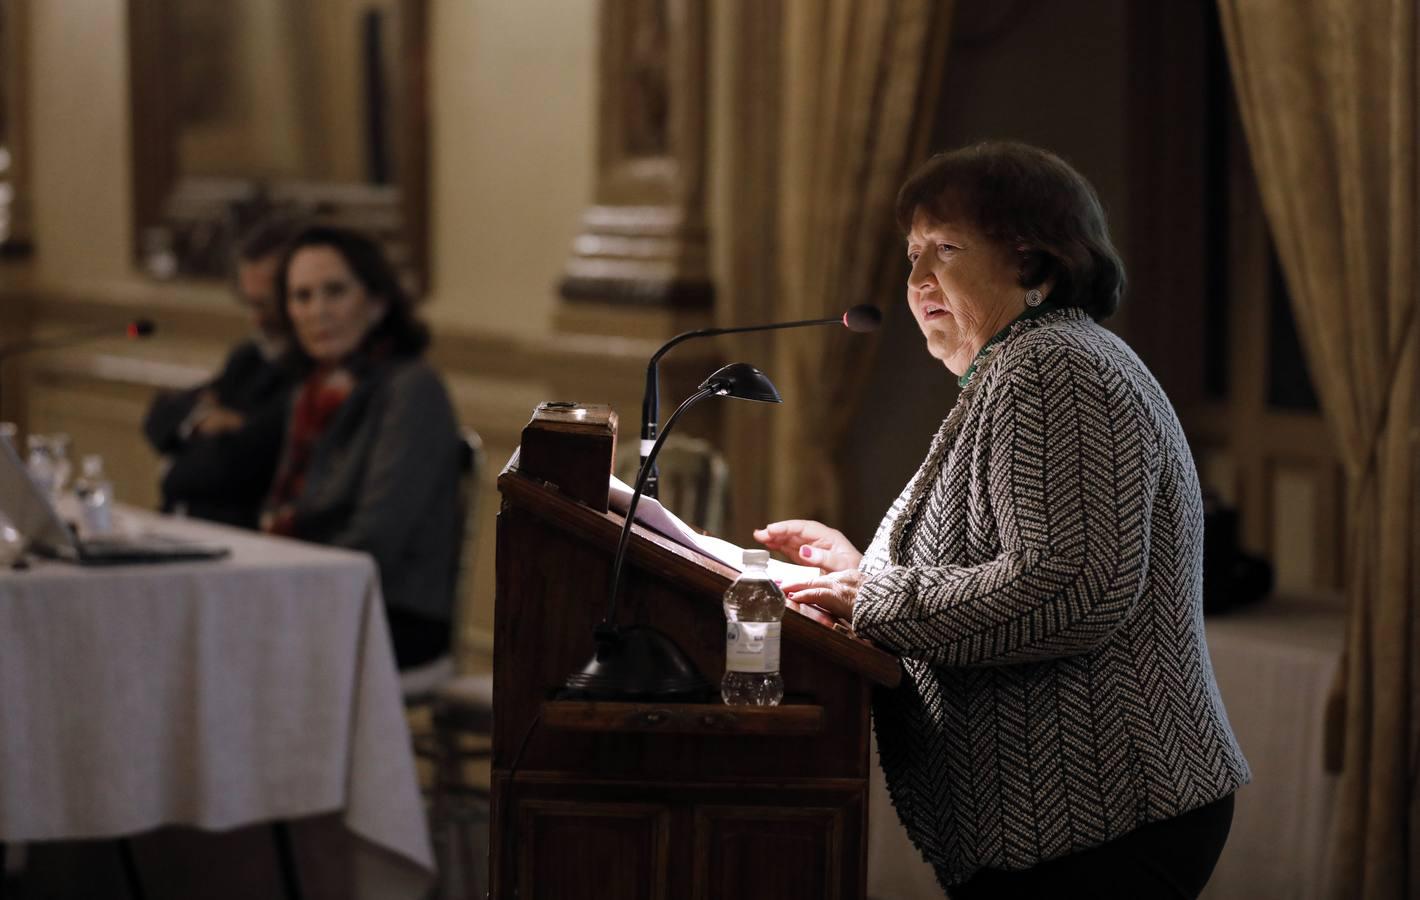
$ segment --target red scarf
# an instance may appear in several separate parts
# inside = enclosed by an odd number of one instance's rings
[[[354,386],[354,380],[345,369],[318,368],[304,381],[296,399],[281,465],[267,501],[267,510],[262,521],[263,530],[277,535],[295,536],[295,503],[303,492],[313,449],[325,433]]]

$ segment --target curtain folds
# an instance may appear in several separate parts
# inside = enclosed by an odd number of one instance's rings
[[[949,4],[924,0],[863,3],[853,0],[789,0],[784,5],[783,135],[779,169],[779,317],[790,319],[831,316],[861,302],[885,306],[901,299],[900,246],[892,219],[893,199],[904,176],[919,160],[930,127],[945,54]],[[836,456],[858,408],[858,390],[876,341],[837,328],[782,333],[776,337],[775,372],[787,403],[773,421],[773,474],[769,503],[772,516],[809,516],[833,522],[839,518],[841,473]]]
[[[764,113],[773,108],[772,136],[760,130],[729,141],[727,171],[758,189],[735,189],[728,216],[739,236],[760,229],[759,240],[728,239],[730,256],[722,314],[726,321],[742,322],[822,318],[863,302],[885,306],[900,300],[902,275],[891,207],[900,182],[922,155],[932,121],[952,4],[930,0],[787,0],[769,5],[752,0],[728,8],[738,24],[760,26],[750,44],[774,35],[774,45],[731,61],[736,123],[764,122]],[[837,521],[841,475],[836,457],[858,405],[857,389],[876,345],[875,339],[831,328],[779,332],[764,341],[764,368],[780,389],[786,403],[761,419],[767,432],[758,437],[732,436],[730,453],[764,472],[757,497],[735,497],[737,506],[752,504],[771,518],[811,517]],[[765,221],[772,223],[770,235],[761,233]]]
[[[1348,491],[1347,646],[1344,668],[1344,743],[1332,895],[1360,899],[1415,897],[1420,890],[1420,823],[1417,794],[1420,694],[1420,374],[1417,272],[1417,105],[1420,101],[1415,0],[1219,0],[1223,28],[1240,107],[1269,222],[1290,291],[1300,335],[1328,421],[1345,465]]]

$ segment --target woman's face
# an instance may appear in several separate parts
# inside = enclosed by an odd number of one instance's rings
[[[334,247],[315,245],[299,249],[291,260],[287,271],[286,304],[295,337],[306,354],[318,363],[337,365],[358,348],[367,334],[383,317],[388,305],[381,299],[370,295],[346,263],[342,255]]]
[[[964,374],[987,341],[1025,309],[1025,290],[1020,286],[1014,257],[1004,245],[985,236],[976,227],[962,221],[940,222],[917,210],[907,241],[908,257],[912,265],[907,288],[908,304],[927,341],[929,353],[956,375]]]

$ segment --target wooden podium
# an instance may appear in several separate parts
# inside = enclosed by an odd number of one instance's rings
[[[782,635],[783,705],[771,708],[554,700],[554,693],[593,654],[593,627],[605,613],[612,560],[624,518],[607,510],[606,483],[612,464],[617,418],[607,407],[543,405],[523,432],[523,445],[497,481],[503,502],[498,518],[492,797],[492,895],[496,898],[621,900],[859,898],[865,896],[870,687],[896,684],[900,676],[898,659],[860,640],[787,610]],[[717,685],[724,669],[723,593],[737,572],[637,525],[622,576],[620,623],[646,623],[670,635],[708,678]]]

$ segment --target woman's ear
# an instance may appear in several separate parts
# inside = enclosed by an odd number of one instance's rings
[[[1023,288],[1044,288],[1048,294],[1047,282],[1054,280],[1049,278],[1050,272],[1050,257],[1039,250],[1032,249],[1024,245],[1016,247],[1018,258],[1018,283]]]
[[[371,296],[369,300],[369,304],[367,308],[367,329],[372,329],[379,325],[389,313],[390,303],[381,296]]]

